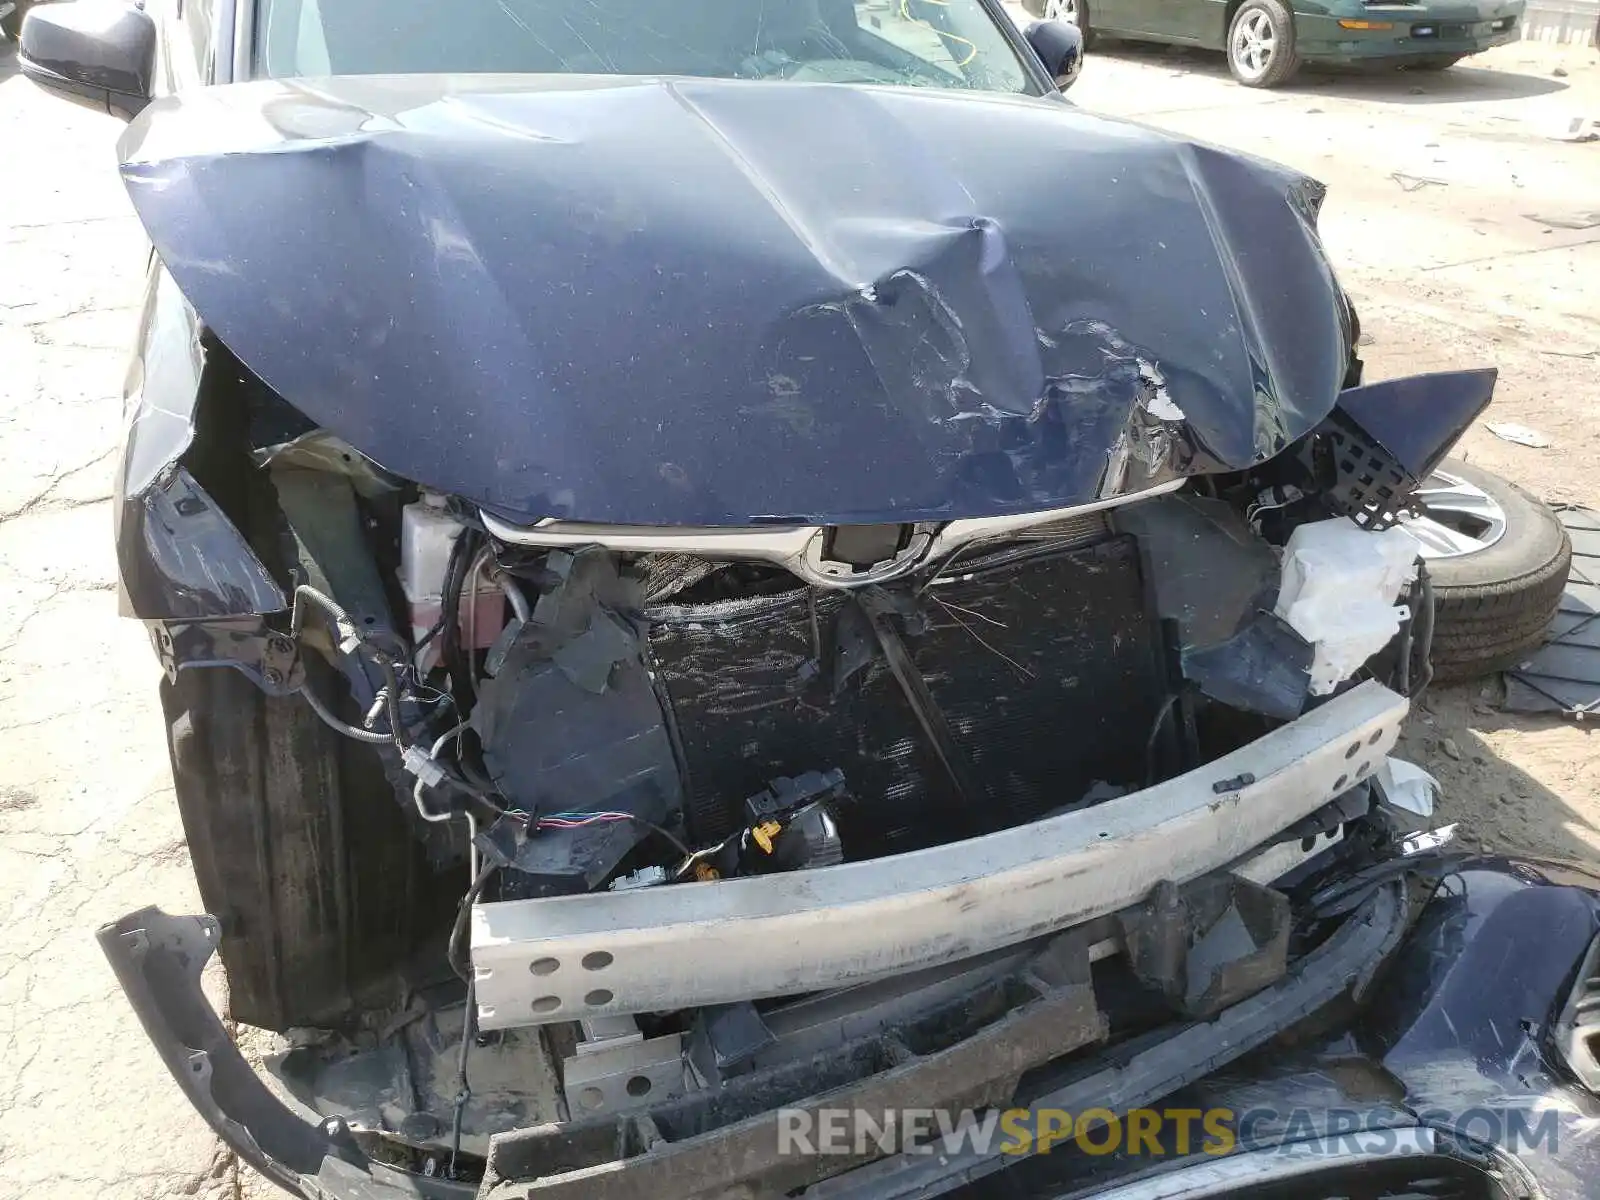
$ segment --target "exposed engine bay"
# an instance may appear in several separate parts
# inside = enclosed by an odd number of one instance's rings
[[[408,754],[418,807],[430,819],[473,807],[492,850],[481,899],[531,899],[808,869],[914,851],[986,834],[1126,794],[1216,757],[1243,734],[1209,733],[1183,685],[1177,613],[1164,622],[1147,562],[1172,523],[1194,519],[1231,547],[1253,537],[1224,501],[1176,495],[1146,501],[1147,535],[1118,531],[1113,512],[1059,520],[954,554],[896,585],[818,588],[764,563],[712,563],[679,553],[618,553],[601,545],[543,550],[505,543],[460,522],[435,604],[427,597],[416,611],[473,612],[476,629],[441,628],[434,686],[463,717]],[[1276,560],[1262,552],[1234,587],[1235,613],[1210,620],[1249,625],[1276,585]],[[406,520],[449,520],[431,499]],[[1382,602],[1392,611],[1405,578],[1396,576]],[[1300,648],[1303,703],[1312,644]],[[1276,696],[1243,707],[1283,707]]]
[[[439,495],[423,495],[402,507],[398,571],[412,629],[402,723],[427,730],[403,751],[418,813],[431,822],[473,816],[484,860],[476,900],[531,900],[813,869],[944,846],[1121,797],[1221,758],[1348,684],[1418,616],[1417,547],[1396,523],[1413,472],[1369,442],[1352,454],[1360,428],[1342,411],[1297,454],[1274,459],[1265,470],[1022,518],[924,525],[688,530],[508,523]],[[1414,649],[1387,668],[1412,691]]]
[[[1338,840],[1371,806],[1370,786],[1427,671],[1428,589],[1415,543],[1397,523],[1410,479],[1427,468],[1367,447],[1365,464],[1346,454],[1353,420],[1343,411],[1304,446],[1251,471],[1021,519],[819,529],[665,530],[513,524],[452,497],[415,490],[315,429],[262,454],[291,527],[314,528],[303,494],[347,490],[406,616],[377,633],[333,578],[298,584],[288,631],[305,657],[298,691],[325,724],[382,755],[396,799],[442,880],[456,879],[453,922],[409,970],[401,1004],[364,1009],[344,1031],[301,1038],[275,1062],[281,1081],[315,1110],[371,1133],[409,1165],[483,1154],[489,1138],[543,1122],[607,1121],[637,1111],[687,1136],[873,1072],[875,1034],[915,1013],[932,1022],[920,1054],[944,1053],[1007,1012],[1055,935],[1119,916],[1102,953],[1123,953],[1184,1012],[1201,1014],[1248,992],[1283,950],[1285,912],[1261,885]],[[1176,886],[1191,917],[1151,923],[1191,942],[1186,975],[1142,964],[1128,913]],[[1194,955],[1231,928],[1203,972]],[[298,534],[310,562],[319,537]]]

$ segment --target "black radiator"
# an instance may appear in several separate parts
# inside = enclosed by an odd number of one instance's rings
[[[895,623],[981,795],[964,804],[875,643],[858,635],[862,616],[847,592],[806,589],[766,598],[652,608],[651,656],[683,758],[689,823],[696,842],[710,842],[738,828],[741,801],[778,777],[837,767],[844,771],[854,801],[838,814],[847,858],[859,859],[910,850],[1015,825],[1080,801],[1097,781],[1129,788],[1142,785],[1151,728],[1169,690],[1166,653],[1132,538],[1121,536],[1086,546],[1017,548],[963,565],[919,592],[909,586],[894,594]]]

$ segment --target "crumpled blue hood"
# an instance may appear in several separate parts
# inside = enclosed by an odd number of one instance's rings
[[[988,516],[1062,506],[1141,489],[1182,474],[1244,467],[1274,454],[1330,412],[1346,369],[1346,307],[1314,232],[1320,186],[1271,165],[1080,111],[1058,100],[781,82],[476,76],[334,78],[226,86],[152,104],[121,143],[125,184],[160,256],[202,318],[242,361],[291,404],[396,473],[511,515],[639,524],[862,523]]]

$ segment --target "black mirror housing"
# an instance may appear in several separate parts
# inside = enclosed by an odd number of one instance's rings
[[[1025,37],[1054,80],[1059,90],[1066,91],[1076,80],[1082,69],[1083,55],[1083,37],[1077,26],[1063,21],[1041,21],[1033,24],[1027,29]]]
[[[21,72],[34,82],[73,101],[128,119],[138,114],[151,100],[155,68],[157,36],[154,20],[140,8],[117,0],[72,0],[66,3],[44,5],[30,10],[22,27],[18,54]]]

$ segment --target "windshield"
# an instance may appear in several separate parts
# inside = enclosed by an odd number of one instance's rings
[[[686,76],[911,85],[1017,93],[1036,90],[1009,42],[979,0],[460,0],[434,7],[385,0],[258,0],[258,73],[272,77],[390,73],[567,73]]]

